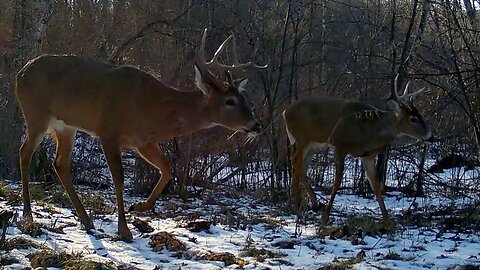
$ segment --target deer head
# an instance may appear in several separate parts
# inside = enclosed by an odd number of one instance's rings
[[[260,132],[261,128],[260,124],[253,115],[251,108],[242,93],[249,79],[245,78],[239,80],[238,86],[232,78],[232,71],[244,69],[250,67],[263,69],[268,65],[262,66],[257,65],[252,62],[243,63],[239,63],[236,50],[236,42],[233,34],[228,37],[218,48],[210,61],[205,61],[205,45],[207,29],[205,29],[203,35],[198,56],[195,66],[195,80],[197,86],[204,94],[207,105],[207,110],[209,110],[213,124],[217,124],[233,130],[240,131],[255,135]],[[228,65],[219,62],[219,58],[229,41],[231,40],[230,53],[232,64]],[[219,80],[213,73],[212,70],[222,71],[226,78],[226,81]]]
[[[403,92],[400,96],[397,90],[399,74],[397,75],[394,82],[394,88],[387,102],[388,109],[395,113],[398,123],[398,127],[401,135],[404,135],[421,140],[433,142],[434,138],[418,110],[414,105],[413,100],[414,102],[415,97],[424,92],[426,88],[424,88],[412,93],[408,93],[410,84],[410,82],[407,83]]]

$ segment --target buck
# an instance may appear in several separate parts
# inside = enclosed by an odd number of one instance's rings
[[[409,82],[400,96],[397,90],[397,75],[394,88],[387,102],[387,112],[361,102],[325,97],[309,97],[294,103],[283,112],[288,137],[290,144],[295,145],[295,149],[292,164],[292,178],[291,193],[294,203],[294,207],[298,212],[302,201],[300,195],[301,184],[305,189],[313,209],[318,207],[317,198],[312,188],[306,179],[305,168],[312,154],[333,147],[335,152],[336,168],[335,177],[330,198],[322,216],[322,223],[327,224],[336,194],[340,186],[343,175],[345,158],[347,154],[361,158],[370,184],[380,207],[384,221],[389,221],[388,214],[382,196],[383,186],[376,175],[375,164],[375,158],[384,146],[389,145],[399,135],[406,135],[420,140],[433,141],[433,136],[419,112],[413,105],[413,101],[416,96],[424,91],[424,89],[408,94]]]
[[[23,208],[23,216],[26,221],[33,221],[29,192],[28,176],[27,171],[32,155],[47,132],[52,133],[56,143],[56,155],[54,166],[60,180],[71,200],[82,224],[87,230],[95,228],[74,189],[71,178],[70,159],[76,132],[80,130],[98,136],[113,179],[118,210],[118,232],[121,239],[128,240],[132,239],[132,234],[128,228],[125,216],[123,192],[124,188],[124,177],[121,158],[121,148],[133,148],[148,162],[161,172],[161,176],[150,196],[145,201],[133,205],[129,210],[144,211],[154,208],[155,201],[172,177],[171,165],[158,146],[159,142],[217,125],[254,135],[261,129],[241,91],[245,90],[246,78],[240,81],[237,88],[229,72],[249,67],[266,68],[252,63],[238,63],[235,38],[232,34],[218,48],[210,61],[205,61],[205,43],[207,32],[205,28],[195,67],[195,81],[199,91],[181,91],[166,85],[153,76],[134,67],[113,65],[75,56],[61,56],[53,55],[41,56],[28,62],[19,72],[16,78],[16,95],[24,116],[26,127],[26,138],[19,150],[21,173]],[[232,50],[230,54],[234,62],[230,65],[220,63],[219,58],[229,40]],[[211,71],[226,72],[227,81],[218,79]]]

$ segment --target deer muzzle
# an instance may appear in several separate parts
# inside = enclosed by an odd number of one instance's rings
[[[429,131],[425,137],[422,139],[426,142],[428,142],[432,143],[436,140],[435,139],[432,133]]]
[[[260,123],[256,121],[252,123],[250,127],[246,128],[244,128],[244,130],[246,133],[255,135],[260,133],[262,129],[262,127]]]

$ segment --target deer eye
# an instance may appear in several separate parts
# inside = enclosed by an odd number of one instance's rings
[[[409,121],[412,123],[418,123],[418,118],[417,117],[413,117],[413,116],[409,118]]]
[[[237,100],[233,98],[230,98],[225,100],[225,104],[228,106],[233,106],[237,105]]]

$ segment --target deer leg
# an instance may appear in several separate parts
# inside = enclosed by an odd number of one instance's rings
[[[76,131],[75,129],[65,127],[61,130],[55,130],[55,136],[57,144],[56,155],[54,163],[54,167],[59,178],[71,201],[76,210],[81,222],[86,230],[89,230],[94,228],[93,224],[90,218],[84,208],[74,188],[73,183],[71,177],[71,155],[74,144],[75,135]]]
[[[300,179],[303,186],[306,190],[308,196],[310,200],[312,210],[316,211],[318,208],[318,203],[315,192],[314,191],[312,187],[308,181],[305,173],[306,167],[307,165],[314,153],[314,151],[308,150],[303,150],[305,151],[309,151],[304,154],[304,155],[302,171],[304,173]]]
[[[130,207],[129,211],[146,211],[154,208],[156,200],[170,180],[172,179],[172,169],[169,161],[164,155],[159,148],[157,144],[148,144],[138,149],[139,154],[148,162],[159,170],[161,174],[161,176],[151,194],[146,201],[135,204]]]
[[[297,144],[293,158],[292,163],[292,177],[291,192],[291,196],[293,199],[294,209],[298,214],[300,210],[300,206],[302,200],[300,196],[300,183],[304,181],[305,175],[303,161],[304,161],[303,154],[303,147]]]
[[[25,140],[21,146],[19,151],[20,165],[20,170],[22,186],[23,215],[24,219],[29,222],[33,221],[29,191],[28,170],[33,154],[41,142],[46,131],[46,128],[27,127],[27,135]]]
[[[115,191],[117,203],[118,219],[118,232],[121,239],[129,242],[132,238],[132,234],[127,225],[125,214],[124,200],[123,196],[124,186],[124,177],[122,164],[120,147],[116,140],[112,138],[101,138],[101,142],[104,153],[109,167],[112,175],[113,181],[115,187]]]
[[[381,182],[380,182],[376,173],[375,166],[375,155],[372,155],[367,157],[363,157],[362,159],[368,178],[370,184],[380,207],[384,221],[389,221],[389,217],[388,212],[385,206],[382,194],[383,186]]]
[[[345,154],[337,153],[336,154],[336,170],[334,183],[332,189],[330,198],[322,217],[322,224],[326,225],[327,223],[328,225],[329,218],[335,197],[337,192],[340,187],[342,178],[343,178],[344,164]]]

